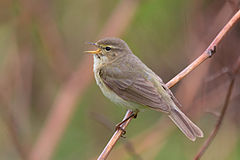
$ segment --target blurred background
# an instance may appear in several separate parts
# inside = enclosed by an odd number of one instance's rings
[[[121,121],[127,109],[118,107],[105,98],[93,79],[92,64],[92,57],[83,52],[92,48],[85,43],[90,41],[94,42],[100,38],[108,36],[115,36],[123,39],[127,42],[134,53],[166,82],[172,78],[202,53],[223,27],[239,8],[240,0],[234,0],[118,0],[114,1],[108,0],[52,0],[0,0],[0,160],[57,160],[96,159],[112,135],[115,124]],[[240,23],[238,22],[226,36],[217,48],[217,53],[171,89],[183,106],[182,110],[204,131],[205,135],[204,139],[199,139],[194,143],[188,140],[163,114],[153,111],[146,111],[138,115],[127,128],[126,139],[121,138],[111,153],[109,159],[120,160],[140,159],[155,160],[161,159],[176,160],[187,160],[193,158],[214,127],[224,103],[230,80],[227,70],[232,68],[240,54]],[[202,159],[209,160],[236,160],[240,158],[240,87],[238,74],[224,122],[218,134]]]

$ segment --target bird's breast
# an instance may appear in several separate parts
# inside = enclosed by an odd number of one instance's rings
[[[127,106],[131,107],[133,105],[131,104],[120,97],[113,91],[109,88],[105,84],[102,79],[100,75],[101,74],[101,70],[103,66],[103,64],[96,58],[98,57],[94,57],[94,65],[93,69],[96,82],[99,87],[104,95],[105,96],[111,100],[113,102],[122,106]]]

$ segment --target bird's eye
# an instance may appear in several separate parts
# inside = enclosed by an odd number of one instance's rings
[[[106,47],[105,49],[106,51],[110,51],[111,49],[111,47]]]

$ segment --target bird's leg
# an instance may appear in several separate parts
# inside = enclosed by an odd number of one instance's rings
[[[122,130],[123,131],[122,135],[125,135],[126,133],[126,131],[120,126],[131,118],[134,117],[132,118],[137,118],[138,111],[135,112],[134,112],[128,117],[116,125],[115,130],[115,131],[118,130]]]
[[[137,111],[133,117],[135,120],[137,117],[138,113]]]

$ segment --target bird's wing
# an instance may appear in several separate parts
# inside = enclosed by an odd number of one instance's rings
[[[170,108],[162,98],[162,96],[158,91],[157,87],[155,87],[153,83],[146,78],[140,73],[128,71],[121,71],[117,68],[113,68],[109,69],[106,69],[102,70],[99,74],[103,81],[105,85],[115,92],[115,93],[123,99],[127,101],[129,101],[148,106],[154,109],[160,110],[164,112],[169,112]],[[167,91],[166,94],[168,94]]]

